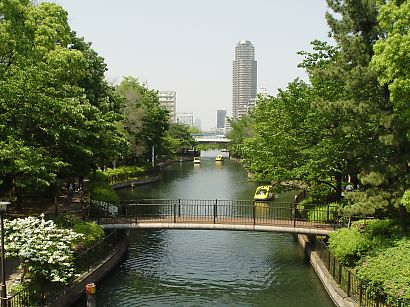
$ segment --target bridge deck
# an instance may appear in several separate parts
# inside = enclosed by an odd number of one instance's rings
[[[131,229],[135,228],[142,229],[208,229],[231,230],[265,231],[272,232],[278,232],[297,233],[321,235],[328,235],[335,230],[332,224],[328,224],[318,223],[301,220],[291,220],[271,219],[264,221],[259,221],[255,223],[246,218],[241,218],[219,217],[214,220],[208,217],[175,217],[169,216],[167,217],[156,217],[152,218],[146,217],[135,218],[130,217],[112,218],[103,218],[98,221],[105,229],[120,228],[126,228]]]

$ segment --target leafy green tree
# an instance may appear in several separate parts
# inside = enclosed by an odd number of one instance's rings
[[[158,96],[156,91],[147,89],[137,82],[139,81],[132,77],[125,77],[117,87],[117,92],[125,98],[124,117],[125,115],[124,125],[128,133],[134,155],[141,158],[149,159],[152,146],[155,146],[156,154],[159,155],[165,152],[164,139],[166,131],[169,129],[169,112],[159,104]]]
[[[241,151],[241,146],[247,138],[250,138],[254,133],[252,125],[252,117],[247,115],[242,117],[238,119],[229,119],[230,125],[231,125],[231,129],[227,135],[227,138],[231,140],[229,147],[230,152],[232,156],[240,157],[242,156]]]
[[[381,85],[387,87],[391,95],[389,96],[392,110],[390,129],[390,133],[386,136],[384,141],[391,151],[391,167],[395,173],[389,181],[396,186],[399,194],[403,193],[410,185],[409,171],[410,149],[410,103],[408,98],[410,94],[410,65],[408,59],[408,55],[410,52],[410,38],[408,33],[408,29],[410,25],[410,3],[407,1],[389,1],[380,7],[379,21],[381,27],[385,33],[376,43],[374,46],[375,53],[371,62],[371,66],[378,74],[378,79]],[[410,208],[406,202],[405,204],[410,213]],[[406,199],[408,192],[403,199]]]
[[[17,1],[5,0],[0,3],[0,90],[0,140],[3,149],[0,153],[0,188],[6,189],[12,187],[19,200],[23,191],[34,190],[53,185],[58,174],[73,175],[87,172],[91,169],[118,155],[125,143],[114,122],[120,119],[119,107],[122,101],[107,84],[104,78],[105,65],[95,52],[72,32],[67,21],[67,13],[58,5],[51,3],[42,3],[35,7],[28,1]]]
[[[183,154],[186,150],[191,149],[196,146],[197,142],[192,138],[190,131],[190,127],[184,124],[178,123],[171,123],[169,129],[166,134],[168,138],[169,144],[168,148],[171,154],[175,155],[176,154]]]
[[[253,176],[254,180],[261,182],[272,182],[277,186],[288,184],[292,180],[298,180],[295,170],[304,158],[301,150],[305,141],[300,133],[303,129],[301,126],[305,119],[310,106],[309,93],[309,87],[303,82],[299,80],[294,80],[288,87],[287,91],[280,91],[277,97],[265,98],[258,100],[257,106],[251,114],[253,132],[253,136],[247,138],[243,141],[243,134],[238,134],[239,140],[244,143],[241,152],[244,158],[246,166]],[[247,123],[242,126],[247,130]]]

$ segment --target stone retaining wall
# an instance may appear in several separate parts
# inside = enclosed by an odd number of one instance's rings
[[[300,235],[300,233],[297,237],[299,243],[305,251],[310,260],[312,266],[330,297],[337,307],[356,307],[358,306],[339,286],[328,271],[326,267],[321,259],[318,255],[316,251],[312,251],[310,244],[309,238],[305,235]]]
[[[135,180],[130,180],[114,184],[113,184],[110,186],[114,189],[126,188],[127,187],[141,185],[150,183],[158,181],[161,179],[161,175],[155,175],[157,176],[148,177],[143,179]]]
[[[117,248],[113,254],[101,264],[94,268],[83,276],[81,282],[77,283],[72,286],[67,288],[64,293],[60,296],[52,303],[47,305],[49,307],[55,307],[70,306],[84,295],[85,289],[86,284],[91,283],[96,283],[99,281],[119,264],[126,253],[128,249],[128,236],[119,243]],[[98,283],[96,289],[98,293]]]

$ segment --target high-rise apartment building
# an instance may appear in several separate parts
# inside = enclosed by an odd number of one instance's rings
[[[232,114],[234,119],[237,119],[248,113],[249,111],[255,104],[257,93],[257,63],[254,58],[254,47],[250,41],[242,40],[237,45],[235,49],[235,59],[233,62],[233,112]]]
[[[189,126],[192,127],[193,125],[194,118],[193,113],[183,113],[181,112],[176,114],[177,123],[184,124]]]
[[[217,129],[221,129],[225,128],[225,119],[227,111],[225,110],[217,110]]]
[[[166,109],[169,111],[170,115],[170,120],[172,123],[176,123],[176,92],[174,91],[159,91],[158,94],[159,99],[159,103]]]

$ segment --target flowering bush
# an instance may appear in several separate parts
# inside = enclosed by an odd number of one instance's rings
[[[59,228],[55,225],[53,221],[44,221],[44,214],[39,217],[30,217],[4,221],[5,237],[5,249],[6,257],[15,257],[20,259],[20,266],[23,271],[23,279],[26,272],[33,278],[55,282],[67,283],[74,274],[73,259],[73,250],[76,242],[82,235],[77,233],[72,230]]]

